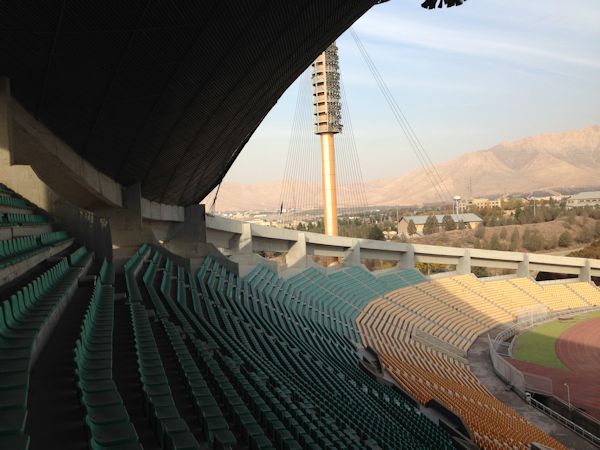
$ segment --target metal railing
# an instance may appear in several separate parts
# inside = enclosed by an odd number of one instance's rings
[[[528,403],[535,408],[539,410],[588,441],[594,445],[600,448],[600,438],[581,427],[552,409],[531,397],[528,397]]]
[[[600,447],[600,438],[563,416],[559,413],[531,397],[532,392],[552,397],[559,402],[564,403],[559,397],[554,395],[552,379],[537,374],[525,373],[515,367],[498,353],[497,349],[505,344],[506,340],[538,324],[555,318],[584,313],[591,310],[598,310],[597,306],[559,313],[550,313],[543,317],[538,316],[539,322],[516,323],[498,333],[493,340],[489,334],[488,339],[490,356],[494,370],[499,377],[509,385],[532,406],[541,411],[596,446]],[[577,409],[578,414],[593,422],[599,423],[596,419]]]

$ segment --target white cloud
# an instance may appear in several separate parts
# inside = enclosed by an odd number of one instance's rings
[[[600,68],[600,43],[591,41],[587,48],[578,40],[576,44],[570,42],[568,36],[558,34],[556,30],[544,34],[544,39],[539,39],[539,33],[535,33],[536,23],[533,17],[530,29],[526,30],[511,27],[507,24],[495,24],[489,29],[478,27],[458,28],[462,23],[458,20],[454,23],[448,21],[422,20],[418,17],[407,17],[401,14],[393,14],[379,10],[373,10],[355,25],[358,33],[376,41],[424,47],[442,52],[458,53],[495,59],[502,59],[529,66],[536,66],[547,63],[562,63],[585,66],[596,69]],[[596,27],[589,31],[595,35]],[[576,26],[572,21],[569,26]]]

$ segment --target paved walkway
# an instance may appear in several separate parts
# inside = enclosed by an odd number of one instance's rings
[[[471,347],[468,352],[468,358],[471,370],[483,385],[499,400],[516,411],[531,423],[550,435],[571,449],[576,450],[597,450],[596,448],[573,432],[556,422],[541,412],[530,406],[523,400],[513,390],[507,390],[505,383],[497,377],[494,371],[489,354],[489,346],[486,334],[479,337]],[[493,330],[490,334],[493,336],[496,334]]]

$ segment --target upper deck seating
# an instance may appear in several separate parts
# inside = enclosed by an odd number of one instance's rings
[[[0,439],[0,448],[28,448],[30,438],[25,434],[30,374],[33,364],[43,349],[49,337],[60,318],[62,311],[76,289],[78,279],[84,273],[82,268],[69,266],[67,257],[62,260],[2,302],[0,310],[0,389],[3,393],[0,397],[0,408],[2,420]]]
[[[419,415],[393,390],[377,383],[358,367],[358,361],[351,345],[336,328],[336,322],[314,311],[318,303],[289,283],[281,281],[269,271],[258,268],[243,280],[208,257],[195,278],[159,252],[154,253],[143,277],[150,307],[154,310],[181,362],[181,370],[187,381],[189,394],[197,406],[197,413],[209,443],[228,445],[238,441],[253,448],[304,448],[315,447],[364,448],[377,445],[387,448],[450,448],[451,444],[446,435],[430,421]],[[189,338],[189,345],[181,346],[182,333]],[[301,299],[302,306],[297,307],[295,298]]]

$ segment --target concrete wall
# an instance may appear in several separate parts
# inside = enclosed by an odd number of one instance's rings
[[[454,265],[458,274],[470,273],[473,267],[482,267],[513,270],[520,276],[528,276],[532,272],[544,271],[554,273],[578,275],[581,280],[589,281],[592,276],[600,276],[600,260],[518,252],[498,251],[388,242],[342,237],[328,237],[324,235],[250,224],[213,216],[206,216],[207,239],[218,247],[231,254],[238,252],[242,234],[245,247],[251,248],[253,252],[266,251],[288,252],[288,266],[307,267],[307,256],[333,256],[345,259],[346,264],[355,265],[362,259],[368,258],[392,261],[398,261],[400,268],[412,267],[418,262]]]

